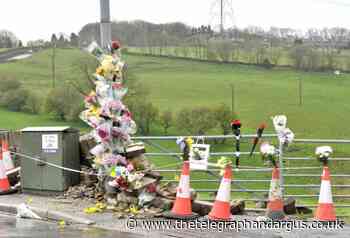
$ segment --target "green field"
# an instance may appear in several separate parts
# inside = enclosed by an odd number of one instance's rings
[[[183,47],[128,47],[127,51],[131,53],[152,55],[157,56],[162,55],[160,56],[180,57],[196,59],[209,60],[207,59],[214,60],[220,62],[223,60],[220,57],[217,52],[206,57],[207,47],[197,47],[185,46]],[[286,47],[280,47],[276,48],[274,47],[271,54],[271,48],[268,48],[263,56],[263,58],[269,59],[271,63],[276,64],[279,66],[288,66],[292,67],[294,64],[293,60],[290,55],[290,48]],[[238,54],[233,52],[229,53],[234,55],[234,60],[229,57],[228,61],[242,62],[248,64],[256,64],[256,53],[249,48],[240,47],[236,46],[239,50]],[[348,71],[350,70],[350,50],[344,48],[340,53],[334,56],[334,68],[339,70]],[[276,52],[279,52],[279,57],[277,63],[272,59],[276,57]],[[320,58],[320,62],[324,62],[322,63],[325,64],[325,58]],[[323,51],[319,48],[318,52],[321,56]]]
[[[53,84],[51,66],[51,50],[46,50],[35,54],[32,58],[3,64],[0,64],[0,77],[12,77],[21,81],[23,86],[24,87],[37,93],[42,96],[43,101]],[[58,87],[67,81],[79,81],[84,75],[77,65],[88,57],[87,54],[78,50],[70,49],[62,49],[56,51],[56,79],[55,83]],[[83,124],[78,122],[60,122],[47,115],[34,115],[22,113],[9,112],[3,109],[0,109],[0,128],[15,129],[19,129],[31,125],[56,125],[69,124],[83,128]],[[83,100],[83,98],[77,98],[77,100]]]
[[[252,132],[260,122],[270,122],[270,117],[277,114],[286,114],[289,119],[289,126],[301,137],[320,137],[345,138],[350,135],[350,128],[339,122],[346,121],[350,114],[350,107],[348,89],[350,85],[350,74],[345,74],[338,76],[328,73],[299,72],[291,70],[281,69],[267,70],[250,66],[202,63],[184,60],[176,60],[152,57],[128,56],[127,61],[141,80],[151,87],[151,100],[163,110],[168,109],[176,111],[184,107],[209,106],[224,103],[231,105],[231,84],[235,85],[235,110],[244,124],[245,131]],[[299,106],[299,81],[300,77],[303,83],[303,106]]]
[[[330,73],[301,72],[277,68],[269,70],[251,66],[203,63],[186,60],[179,60],[153,57],[126,55],[125,59],[131,69],[140,81],[144,82],[151,89],[150,100],[162,110],[170,109],[175,112],[185,107],[208,106],[214,106],[223,103],[231,105],[231,84],[235,86],[235,109],[243,123],[243,133],[254,133],[257,127],[262,121],[269,124],[268,133],[273,131],[270,117],[277,114],[284,114],[288,116],[288,125],[296,134],[296,138],[350,138],[350,127],[346,126],[350,116],[350,96],[348,92],[350,85],[350,74],[344,74],[337,76]],[[50,57],[51,51],[45,51],[36,55],[31,59],[0,65],[0,75],[12,75],[21,80],[27,88],[41,92],[45,92],[52,85]],[[78,80],[83,75],[76,70],[76,62],[84,59],[87,55],[77,50],[57,50],[57,83],[67,80]],[[37,116],[20,113],[10,113],[4,110],[0,110],[0,128],[20,128],[30,125],[54,125],[61,124],[44,115]],[[300,156],[313,156],[314,148],[318,145],[293,145],[287,155]],[[269,179],[270,173],[238,172],[234,176],[240,179],[246,178]],[[180,168],[180,164],[173,158],[151,158],[157,166],[173,165],[169,168]],[[349,162],[334,162],[331,166],[332,172],[349,174]],[[319,178],[302,178],[297,179],[289,178],[285,180],[287,184],[301,184],[306,183],[319,184]],[[242,158],[242,166],[259,167],[264,167],[259,156],[250,159]],[[288,188],[287,193],[292,194],[317,194],[317,189]],[[350,145],[345,145],[335,146],[337,156],[350,157]],[[318,162],[314,161],[302,163],[297,161],[291,161],[286,164],[287,167],[314,166],[320,166]],[[242,184],[245,188],[254,189],[268,189],[268,183]],[[213,151],[230,151],[232,142],[228,141],[225,145],[213,145]],[[194,185],[195,188],[205,188],[217,189],[217,183],[203,183]],[[292,173],[306,173],[321,174],[321,168],[310,170],[288,171]],[[299,78],[303,83],[303,105],[299,107]],[[174,142],[159,143],[173,151],[179,151]],[[349,189],[340,189],[334,188],[334,194],[350,194]],[[333,180],[339,184],[350,184],[349,179],[339,178]],[[174,127],[170,129],[171,134],[178,135],[184,133],[179,129]],[[192,178],[201,178],[216,179],[210,176],[197,173]],[[299,199],[299,203],[317,202],[317,198],[311,199]],[[244,151],[250,148],[250,140],[243,144]],[[160,134],[161,128],[155,127],[154,134]],[[232,194],[235,198],[249,195],[245,194]],[[171,172],[166,177],[173,179],[175,174]],[[349,209],[341,209],[341,213],[348,214]],[[349,204],[349,200],[338,200],[339,202]],[[82,123],[72,125],[81,127]],[[252,197],[261,196],[260,192]],[[149,151],[158,151],[150,147]],[[240,189],[236,184],[233,189]],[[206,192],[204,198],[209,196]],[[211,131],[216,134],[221,132]]]

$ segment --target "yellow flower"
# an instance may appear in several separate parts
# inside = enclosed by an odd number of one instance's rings
[[[190,137],[189,136],[186,140],[186,142],[189,148],[191,148],[193,143],[193,139]]]
[[[91,91],[89,95],[91,97],[92,97],[96,96],[96,92],[95,91]]]
[[[66,222],[63,220],[62,220],[58,222],[58,224],[60,228],[64,228],[66,226]]]
[[[103,68],[102,67],[98,67],[96,70],[96,74],[101,75],[99,76],[104,76],[104,72],[105,73]]]
[[[101,165],[102,159],[101,157],[96,157],[94,160],[95,164],[100,165]]]
[[[27,204],[29,205],[33,202],[33,198],[31,197],[30,196],[27,200]]]
[[[116,173],[114,169],[113,169],[110,174],[111,177],[115,178],[116,177]]]
[[[226,157],[222,157],[217,161],[217,165],[220,169],[221,167],[220,175],[222,176],[224,173],[225,169],[227,165],[231,165],[232,163],[231,159],[230,159]]]
[[[99,202],[100,203],[96,203],[96,208],[101,209],[101,210],[106,209],[107,205],[103,203]]]
[[[180,178],[179,175],[176,174],[174,177],[175,181],[179,182]]]
[[[140,213],[140,212],[137,208],[136,206],[132,205],[129,209],[130,213],[133,213],[131,214],[136,215]]]
[[[90,208],[85,208],[84,211],[86,214],[93,214],[99,212],[103,211],[102,210],[96,207],[88,207]]]

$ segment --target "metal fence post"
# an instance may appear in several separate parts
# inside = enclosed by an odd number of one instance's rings
[[[283,162],[283,144],[280,139],[279,142],[279,159],[280,175],[280,184],[282,196],[283,199],[284,196],[284,176],[283,165],[284,167]]]

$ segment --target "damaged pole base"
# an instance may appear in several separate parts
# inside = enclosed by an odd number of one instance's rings
[[[171,219],[184,220],[190,220],[198,218],[200,216],[196,213],[194,213],[187,215],[178,215],[170,211],[168,211],[163,213],[163,217]]]

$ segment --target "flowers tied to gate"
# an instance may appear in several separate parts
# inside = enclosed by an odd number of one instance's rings
[[[278,115],[273,117],[272,118],[273,124],[275,128],[275,129],[278,134],[285,129],[286,129],[287,123],[287,117],[284,115]]]
[[[260,152],[262,156],[262,159],[265,161],[272,163],[273,166],[276,167],[275,155],[277,154],[277,151],[275,147],[268,142],[263,142],[260,148]]]
[[[230,158],[225,157],[221,157],[217,162],[216,166],[220,168],[221,168],[220,173],[221,176],[223,176],[225,171],[225,168],[228,166],[232,165],[232,162]]]
[[[273,124],[276,132],[280,141],[283,145],[287,146],[293,142],[295,136],[293,132],[288,128],[287,127],[287,117],[284,115],[279,115],[272,117]]]
[[[295,137],[294,133],[288,128],[286,128],[282,130],[278,135],[279,139],[282,144],[287,146],[292,143]]]
[[[333,152],[333,149],[329,146],[319,146],[321,147],[317,147],[315,153],[317,157],[320,162],[327,163],[328,160],[330,156]]]

